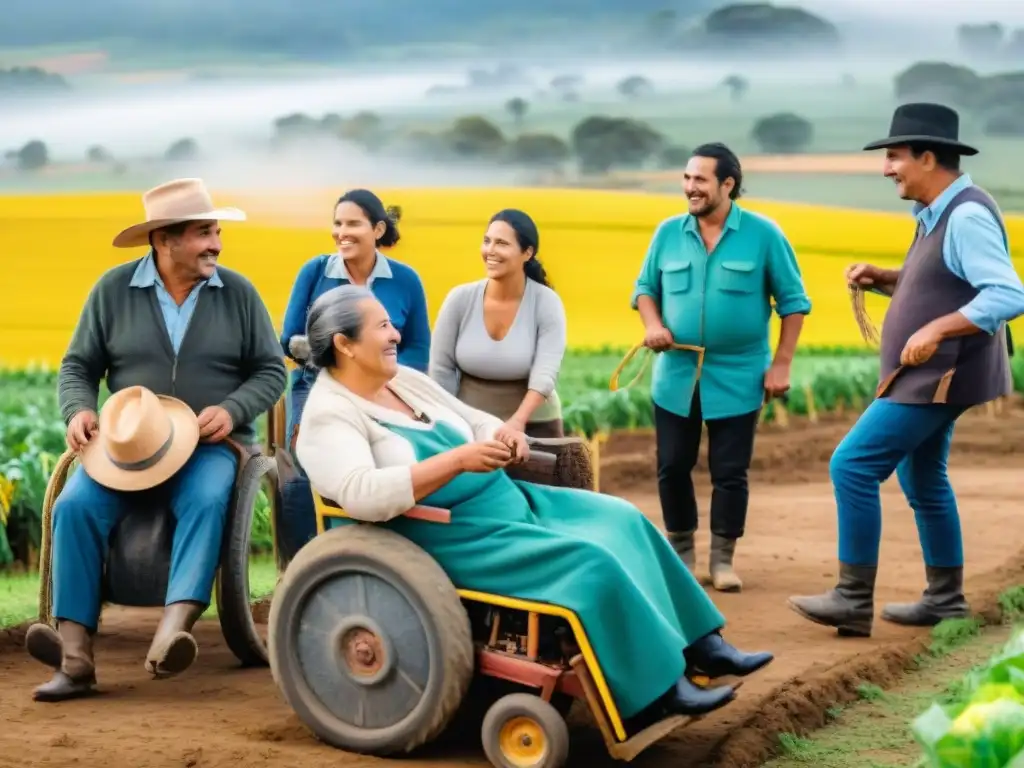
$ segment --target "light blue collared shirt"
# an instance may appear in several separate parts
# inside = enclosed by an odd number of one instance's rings
[[[198,300],[199,293],[204,286],[223,288],[223,283],[216,272],[207,280],[198,282],[180,306],[175,301],[166,288],[156,268],[153,252],[151,251],[140,262],[133,275],[130,286],[136,288],[154,288],[169,337],[176,355],[179,351],[181,344]]]
[[[328,278],[345,280],[352,283],[345,261],[338,254],[334,254],[329,257],[324,269],[324,276]],[[387,258],[377,251],[375,263],[367,279],[366,287],[371,288],[374,281],[379,278],[392,278],[393,274]]]
[[[958,206],[949,216],[942,250],[944,262],[953,274],[979,290],[978,296],[959,310],[969,321],[990,335],[996,333],[1003,324],[1024,314],[1024,286],[1012,263],[1007,238],[991,212],[981,204],[971,201]],[[969,174],[963,174],[929,205],[915,204],[913,210],[916,219],[924,226],[925,235],[932,231],[948,205],[961,192],[974,184]]]

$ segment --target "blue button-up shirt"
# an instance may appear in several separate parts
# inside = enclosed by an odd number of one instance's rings
[[[958,206],[949,216],[942,251],[944,263],[952,273],[978,290],[977,296],[960,310],[969,321],[990,335],[998,331],[1003,324],[1024,314],[1024,287],[1012,264],[1006,234],[990,211],[981,204],[971,201]],[[915,217],[924,227],[926,235],[932,231],[953,198],[974,183],[968,174],[963,174],[929,205],[915,204],[913,210]]]
[[[140,289],[151,288],[155,289],[162,316],[175,354],[179,352],[181,344],[196,306],[200,292],[204,287],[223,288],[223,283],[216,272],[207,280],[201,281],[194,287],[181,305],[179,306],[166,288],[156,268],[153,252],[149,252],[137,266],[130,283],[131,287]]]
[[[812,304],[805,290],[795,254],[782,229],[765,217],[744,209],[733,202],[719,241],[709,255],[700,234],[697,219],[687,214],[667,219],[658,227],[641,268],[632,298],[633,309],[640,294],[652,297],[659,306],[663,322],[677,343],[703,347],[706,351],[699,385],[702,417],[709,420],[751,413],[762,405],[764,375],[771,362],[769,335],[772,302],[777,315],[810,314]],[[657,406],[683,417],[689,416],[696,379],[696,354],[690,351],[672,350],[657,354],[653,370],[652,397]]]

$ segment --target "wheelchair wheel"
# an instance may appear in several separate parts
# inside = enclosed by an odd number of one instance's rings
[[[396,533],[369,525],[349,525],[322,534],[302,548],[288,567],[271,607],[269,646],[273,676],[289,705],[320,740],[347,751],[380,756],[411,751],[438,738],[459,708],[474,673],[474,651],[469,620],[455,588],[440,566],[422,549]]]

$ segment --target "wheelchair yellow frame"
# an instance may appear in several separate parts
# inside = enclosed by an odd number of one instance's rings
[[[569,624],[572,629],[580,650],[589,670],[615,736],[621,742],[626,741],[627,735],[622,720],[596,656],[581,622],[574,612],[559,606],[469,590],[459,589],[458,594],[463,599],[483,604],[563,619]],[[341,508],[328,505],[319,494],[311,490],[314,501],[318,536],[326,531],[326,518],[342,518],[353,519]]]

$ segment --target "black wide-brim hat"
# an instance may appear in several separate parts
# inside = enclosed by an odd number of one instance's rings
[[[910,144],[921,144],[954,149],[960,154],[969,156],[978,154],[978,149],[959,141],[959,116],[956,111],[943,105],[930,103],[910,103],[899,106],[894,112],[890,128],[890,135],[886,138],[871,142],[864,147],[864,151],[880,149]]]

